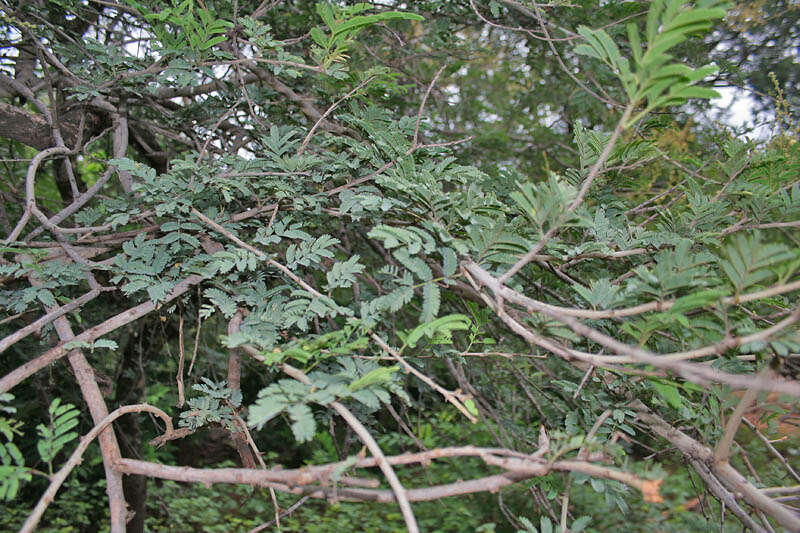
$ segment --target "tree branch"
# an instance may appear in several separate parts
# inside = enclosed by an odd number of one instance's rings
[[[190,288],[203,280],[202,276],[192,275],[177,284],[164,300],[158,304],[148,301],[120,313],[74,337],[73,341],[92,342],[105,334],[136,320],[180,296]],[[64,342],[7,374],[0,379],[0,392],[6,392],[36,372],[67,354]]]
[[[164,420],[167,428],[165,434],[173,433],[172,421],[170,417],[160,409],[147,404],[138,404],[120,407],[101,420],[92,430],[82,437],[78,445],[62,468],[51,477],[50,484],[39,500],[37,504],[20,529],[18,533],[30,533],[34,531],[48,505],[53,501],[57,492],[72,470],[81,462],[83,454],[94,439],[104,431],[114,420],[128,413],[149,412],[154,414]]]

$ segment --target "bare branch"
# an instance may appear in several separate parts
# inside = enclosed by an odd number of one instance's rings
[[[439,385],[431,378],[422,373],[407,361],[376,334],[372,332],[371,338],[387,353],[404,367],[406,371],[413,374],[422,381],[442,395],[447,401],[453,405],[473,423],[479,422],[474,415],[468,411],[462,402],[466,400],[468,396],[464,394],[458,394],[447,390]]]
[[[416,119],[413,139],[412,142],[412,148],[416,148],[418,144],[419,132],[420,124],[425,105],[430,94],[433,88],[444,69],[446,65],[442,65],[436,73],[428,86],[420,104]]]
[[[148,301],[120,313],[74,337],[73,341],[92,342],[104,335],[140,318],[181,295],[194,285],[198,284],[203,280],[202,276],[192,275],[177,284],[173,290],[158,304]],[[17,368],[0,379],[0,392],[6,392],[36,372],[67,354],[64,342],[32,360]]]
[[[35,321],[24,327],[19,329],[0,340],[0,354],[13,345],[26,337],[32,333],[40,331],[43,327],[59,317],[64,315],[81,307],[95,298],[102,292],[115,289],[101,289],[93,289],[83,295],[64,305],[47,313]]]
[[[49,157],[56,155],[63,155],[71,152],[71,150],[65,147],[50,147],[36,154],[29,165],[26,176],[26,190],[25,209],[22,216],[12,232],[5,240],[6,245],[16,241],[30,218],[35,212],[44,216],[38,210],[36,206],[35,191],[35,178],[39,167],[43,161]]]
[[[528,309],[555,319],[566,325],[580,336],[593,341],[631,359],[617,358],[618,363],[638,362],[648,364],[658,368],[674,371],[686,379],[697,383],[710,382],[724,383],[741,388],[753,387],[758,390],[772,390],[800,397],[800,386],[797,382],[780,378],[770,379],[759,378],[749,375],[727,373],[699,363],[687,363],[682,361],[684,353],[663,355],[653,353],[636,346],[630,346],[584,324],[572,317],[566,316],[549,308],[528,301]],[[496,297],[506,300],[522,301],[525,297],[506,287],[475,263],[467,260],[461,267],[474,277],[480,285],[489,287]],[[706,349],[692,350],[692,357],[697,357],[699,353],[710,355],[751,341],[752,335],[725,340]],[[766,339],[774,332],[800,320],[800,305],[784,321],[755,335],[757,339]],[[526,337],[535,343],[569,360],[570,355],[577,355],[554,345],[553,341],[543,340],[529,332]]]
[[[80,440],[79,444],[61,469],[52,476],[50,484],[23,525],[19,530],[20,533],[29,533],[34,531],[48,505],[53,501],[57,492],[72,470],[81,462],[83,454],[94,439],[116,419],[128,413],[149,412],[159,416],[165,423],[167,427],[166,431],[167,435],[173,431],[171,418],[161,410],[148,404],[139,404],[120,407],[108,415],[101,421]]]
[[[785,506],[774,500],[754,486],[728,463],[715,463],[712,450],[693,439],[681,431],[669,425],[640,402],[635,402],[635,407],[639,412],[639,419],[647,424],[657,434],[671,443],[690,459],[703,464],[734,493],[738,493],[752,506],[763,511],[792,532],[800,528],[800,517]]]

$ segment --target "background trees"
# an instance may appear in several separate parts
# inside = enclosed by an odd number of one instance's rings
[[[66,473],[68,479],[42,518],[42,527],[245,530],[276,519],[286,531],[385,530],[462,531],[640,528],[642,523],[682,531],[737,521],[754,530],[795,527],[796,439],[770,444],[768,435],[790,428],[796,384],[800,195],[791,68],[776,68],[774,77],[735,65],[750,55],[771,66],[791,61],[793,4],[764,3],[765,16],[746,15],[752,6],[716,2],[487,2],[415,2],[413,6],[295,2],[25,2],[3,5],[4,47],[0,117],[3,137],[3,275],[2,486],[4,528],[33,523]],[[773,137],[760,143],[742,140],[702,116],[711,85],[755,87],[757,102],[775,113]],[[211,489],[177,482],[217,483]]]

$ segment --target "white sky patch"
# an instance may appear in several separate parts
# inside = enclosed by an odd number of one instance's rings
[[[765,140],[771,135],[771,119],[761,114],[757,115],[755,111],[755,101],[745,90],[733,87],[717,87],[716,89],[722,97],[712,100],[713,107],[712,116],[716,119],[735,128],[738,132],[747,131],[744,136],[760,140]]]
[[[452,84],[444,87],[442,91],[446,96],[448,105],[454,105],[458,104],[461,100],[460,91],[458,86]],[[464,67],[465,72],[466,74],[466,70]]]

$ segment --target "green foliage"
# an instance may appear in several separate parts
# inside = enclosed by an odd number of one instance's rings
[[[91,353],[97,348],[106,348],[111,350],[115,350],[119,347],[115,341],[108,339],[99,339],[92,342],[78,341],[71,341],[64,344],[64,350],[83,349],[88,349]]]
[[[16,499],[22,483],[31,481],[33,472],[41,474],[26,466],[24,454],[14,442],[15,437],[22,437],[24,434],[22,430],[23,422],[3,415],[16,413],[16,408],[3,404],[14,399],[13,394],[4,393],[0,395],[0,432],[6,442],[0,442],[0,501],[12,501]],[[54,471],[54,462],[64,447],[77,438],[79,433],[72,430],[78,426],[80,412],[71,404],[62,404],[60,398],[55,398],[48,408],[48,421],[35,427],[38,437],[36,446],[39,456],[47,465],[49,474],[52,475]]]
[[[627,58],[623,57],[614,41],[604,29],[593,30],[585,26],[579,27],[578,33],[589,43],[577,45],[574,52],[602,60],[618,77],[622,84],[629,102],[634,106],[645,100],[646,107],[627,122],[629,126],[656,108],[682,104],[692,98],[714,98],[720,95],[713,90],[694,85],[717,71],[717,66],[709,65],[694,69],[684,64],[670,62],[673,58],[668,51],[686,41],[691,34],[709,29],[715,20],[724,17],[729,3],[723,0],[706,0],[690,6],[686,0],[656,0],[649,9],[646,26],[646,48],[642,48],[641,38],[636,23],[628,23],[627,28],[629,43],[633,56],[633,69]]]
[[[644,479],[665,477],[663,504],[652,504],[616,481],[558,470],[502,488],[500,494],[479,493],[413,504],[422,531],[560,531],[559,507],[568,502],[568,530],[631,531],[646,523],[666,532],[728,527],[736,518],[705,496],[702,511],[683,509],[703,484],[670,447],[641,421],[636,401],[712,449],[736,401],[722,386],[691,384],[694,374],[636,362],[639,347],[708,371],[753,374],[772,361],[789,383],[797,374],[797,303],[800,146],[784,126],[779,140],[741,140],[704,114],[712,89],[741,75],[712,48],[725,32],[727,2],[671,0],[620,2],[414,2],[410,14],[375,4],[336,2],[235,2],[180,0],[115,4],[62,0],[3,12],[9,76],[33,91],[33,97],[0,78],[0,121],[9,110],[60,133],[72,153],[31,165],[39,152],[14,128],[4,128],[1,223],[7,235],[26,212],[25,230],[0,248],[0,338],[28,332],[3,352],[4,375],[55,346],[84,351],[109,409],[145,400],[167,410],[177,397],[176,374],[191,392],[178,424],[198,434],[155,450],[146,444],[158,431],[141,415],[114,423],[127,456],[194,466],[230,466],[229,433],[247,430],[271,469],[340,462],[323,481],[331,501],[308,501],[280,521],[282,531],[399,531],[406,526],[395,505],[345,502],[353,480],[372,491],[378,470],[355,468],[362,444],[331,407],[335,401],[353,412],[389,456],[453,446],[504,447],[525,457],[536,452],[542,426],[550,442],[546,460],[589,460]],[[41,458],[50,474],[89,419],[78,416],[79,391],[60,363],[18,386],[17,411],[0,395],[0,530],[17,528],[45,484],[33,467]],[[270,493],[251,487],[205,487],[150,480],[146,528],[153,531],[247,531],[272,518]],[[94,446],[41,525],[43,529],[105,528],[99,451]],[[405,488],[458,484],[499,473],[480,457],[467,456],[394,466]],[[507,288],[540,303],[530,306],[503,297],[469,273],[471,261],[497,279],[535,247],[537,255],[504,283]],[[38,317],[99,287],[100,296],[61,315],[86,341],[68,341],[62,323],[30,327]],[[741,442],[765,487],[783,484],[779,461]],[[448,400],[455,398],[479,421],[471,426]],[[26,75],[24,59],[35,43],[36,67]],[[282,511],[298,501],[295,494],[277,494]],[[227,375],[232,354],[241,359],[241,375]],[[36,400],[55,397],[46,413]],[[600,335],[568,327],[577,321]],[[553,313],[531,312],[544,303]]]
[[[123,244],[123,253],[115,257],[115,267],[118,273],[111,281],[115,283],[127,280],[120,288],[126,296],[141,290],[146,290],[149,297],[153,302],[163,301],[173,286],[171,282],[162,278],[162,276],[175,271],[175,267],[167,268],[173,258],[167,249],[161,245],[169,241],[168,236],[163,238],[168,240],[146,240],[145,234],[139,234],[133,241],[129,241]]]
[[[171,5],[152,13],[143,5],[135,1],[131,0],[131,4],[145,14],[144,18],[151,23],[151,27],[161,46],[161,51],[170,54],[187,46],[199,59],[205,51],[227,39],[224,33],[234,25],[229,21],[219,18],[200,3],[201,8],[196,8],[193,0],[171,0]]]
[[[358,14],[373,8],[372,4],[364,3],[358,3],[348,6],[344,6],[326,1],[316,3],[316,12],[323,21],[327,27],[327,31],[319,26],[312,28],[310,34],[319,49],[311,51],[317,62],[324,70],[329,68],[333,62],[341,62],[347,59],[346,51],[355,44],[355,39],[360,32],[370,26],[390,20],[425,20],[417,14],[394,11],[389,11],[368,15]]]
[[[469,329],[470,325],[470,319],[464,315],[454,314],[441,317],[430,322],[425,322],[421,324],[408,333],[404,338],[405,344],[413,349],[423,336],[430,338],[432,343],[439,344],[452,344],[452,333],[456,331]]]
[[[201,396],[189,399],[187,403],[188,410],[181,412],[179,426],[188,428],[194,431],[204,426],[218,423],[230,431],[242,430],[236,424],[234,418],[234,410],[241,406],[242,397],[240,390],[231,390],[225,381],[217,383],[203,376],[202,383],[193,385],[191,389],[201,392]]]
[[[762,243],[760,234],[749,235],[741,233],[732,237],[729,243],[723,247],[722,256],[719,261],[720,267],[727,277],[733,287],[736,294],[741,294],[743,290],[762,283],[777,276],[776,266],[800,257],[796,250],[791,250],[786,246],[779,244],[770,244]]]
[[[13,395],[4,392],[0,396],[0,432],[3,436],[5,442],[0,442],[0,501],[9,501],[15,499],[21,483],[32,480],[30,470],[26,467],[24,457],[14,442],[14,438],[22,435],[21,427],[23,423],[13,418],[7,418],[5,414],[15,414],[16,408],[2,404],[13,400]]]
[[[399,365],[394,365],[390,367],[379,367],[372,370],[351,383],[348,386],[351,392],[355,392],[373,385],[383,385],[392,381],[392,375],[400,369]]]
[[[565,183],[552,174],[547,182],[535,184],[529,182],[518,184],[519,190],[510,195],[519,208],[521,214],[527,217],[538,228],[540,233],[543,234],[552,229],[558,228],[565,222],[563,214],[570,202],[574,199],[576,192],[574,188]]]
[[[316,431],[316,422],[309,404],[325,406],[334,401],[350,399],[355,400],[371,411],[378,410],[382,403],[389,403],[392,393],[404,401],[410,401],[396,374],[397,366],[383,367],[374,362],[355,359],[343,359],[334,366],[336,373],[316,372],[310,374],[311,384],[306,384],[286,379],[278,381],[261,390],[255,403],[250,407],[248,415],[248,425],[261,429],[268,422],[279,415],[286,414],[291,422],[291,428],[296,440],[300,443],[309,441],[314,438]]]
[[[516,533],[563,533],[564,531],[560,525],[554,525],[551,521],[549,517],[541,516],[538,529],[531,521],[524,517],[519,517],[519,520],[525,529],[518,529]],[[567,529],[567,531],[579,533],[584,530],[591,521],[591,517],[587,516],[582,516],[571,523]]]
[[[60,399],[56,397],[48,408],[49,418],[49,425],[41,424],[36,427],[39,438],[37,446],[40,457],[47,463],[51,476],[53,472],[53,461],[65,445],[78,437],[78,432],[72,431],[78,424],[79,411],[71,404],[62,404]]]
[[[335,262],[330,270],[326,273],[327,283],[327,288],[329,291],[337,288],[350,288],[356,281],[355,276],[363,272],[366,267],[358,262],[360,258],[357,254],[344,261]]]

